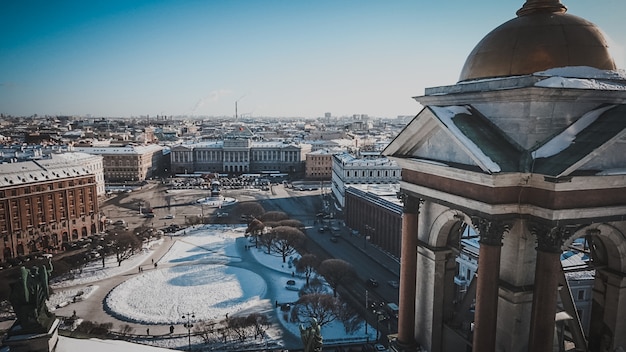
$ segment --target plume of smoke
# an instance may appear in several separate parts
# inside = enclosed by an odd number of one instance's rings
[[[222,89],[218,89],[220,90],[216,90],[212,91],[206,96],[200,99],[191,110],[190,115],[192,115],[196,113],[196,111],[209,102],[217,102],[222,98],[231,94],[232,93],[230,90]]]

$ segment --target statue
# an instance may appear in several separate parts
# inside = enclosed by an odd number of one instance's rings
[[[51,261],[48,262],[49,270],[44,264],[40,267],[31,267],[29,270],[24,267],[20,267],[20,277],[10,285],[11,289],[9,300],[13,307],[17,320],[16,324],[21,327],[20,334],[41,333],[46,333],[54,322],[55,316],[48,309],[46,305],[46,301],[49,297],[49,289],[48,278],[53,269]]]
[[[310,326],[306,328],[301,324],[299,328],[304,346],[304,352],[322,352],[322,338],[319,323],[318,325],[317,319],[313,318],[311,321]]]

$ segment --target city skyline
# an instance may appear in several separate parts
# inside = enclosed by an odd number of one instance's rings
[[[424,3],[415,1],[273,1],[143,1],[67,2],[62,3],[38,1],[0,3],[0,27],[5,35],[0,38],[0,113],[20,116],[41,115],[84,115],[122,117],[146,115],[234,116],[236,101],[239,116],[318,117],[329,111],[334,117],[360,114],[381,117],[416,114],[421,106],[411,98],[423,94],[426,87],[456,84],[465,60],[473,48],[488,32],[514,17],[524,1],[453,1]],[[626,31],[620,17],[626,10],[626,2],[618,0],[562,0],[569,13],[590,20],[606,33],[618,68],[626,68]]]

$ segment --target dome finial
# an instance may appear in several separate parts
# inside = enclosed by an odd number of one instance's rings
[[[522,8],[515,13],[519,16],[523,16],[527,15],[541,12],[556,13],[565,13],[568,9],[558,0],[526,0],[526,1]]]

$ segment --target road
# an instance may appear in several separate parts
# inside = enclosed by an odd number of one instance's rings
[[[388,281],[399,281],[399,274],[400,266],[398,261],[379,249],[364,241],[362,237],[353,236],[350,230],[344,226],[342,220],[327,220],[329,227],[336,229],[332,234],[328,232],[321,233],[317,230],[323,225],[316,222],[316,215],[323,206],[322,195],[319,190],[315,191],[299,191],[284,187],[280,185],[274,185],[270,193],[259,199],[266,211],[273,210],[282,211],[305,224],[309,241],[307,249],[321,258],[331,257],[341,259],[353,265],[358,275],[358,280],[343,288],[363,307],[368,306],[373,302],[384,303],[398,303],[398,288],[388,285]],[[385,334],[397,332],[397,322],[394,316],[385,321],[385,328],[381,327]],[[367,286],[366,282],[370,277],[380,282],[378,287]],[[368,310],[368,322],[375,324],[377,316]],[[337,236],[337,242],[330,241],[332,236]]]

